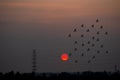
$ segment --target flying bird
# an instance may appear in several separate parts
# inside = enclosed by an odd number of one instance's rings
[[[102,48],[103,48],[103,45],[99,46]]]
[[[105,32],[105,35],[108,35],[108,32]]]
[[[74,48],[74,51],[77,51],[77,48]]]
[[[78,60],[75,60],[75,63],[78,63]]]
[[[82,43],[82,46],[84,46],[84,43]]]
[[[100,21],[97,19],[96,22],[97,23]]]
[[[81,27],[84,27],[84,24],[82,24]]]
[[[97,35],[100,33],[98,30]]]
[[[78,44],[78,42],[76,41],[73,43]]]
[[[93,56],[92,59],[95,59],[95,56]]]
[[[82,56],[84,56],[84,53],[82,53]]]
[[[88,48],[87,51],[90,51],[90,48]]]
[[[94,40],[95,38],[93,35],[92,39]]]
[[[68,37],[71,37],[71,34],[69,34]]]
[[[77,28],[76,30],[75,28],[73,32],[77,32]]]
[[[82,35],[81,33],[81,37],[84,37],[83,33]]]
[[[92,47],[96,46],[94,45],[96,44],[92,44]]]
[[[87,29],[86,32],[89,32],[89,29]]]
[[[98,43],[99,39],[99,38],[97,38],[96,40]]]
[[[90,41],[86,42],[89,44],[90,44]]]
[[[100,53],[99,49],[97,52],[98,53]]]
[[[92,29],[94,26],[95,25],[92,25]]]
[[[105,52],[108,54],[108,51]]]
[[[91,60],[88,60],[88,63],[91,63]]]
[[[103,29],[103,26],[100,26],[100,29]]]
[[[82,39],[81,40],[80,43],[78,39],[77,41],[76,38],[74,38],[73,37],[72,33],[71,33],[67,35],[69,38],[73,38],[75,40],[73,42],[74,46],[73,44],[73,51],[75,52],[79,52],[79,48],[76,46],[80,46],[78,45],[79,43],[81,48],[82,47],[81,51],[82,53],[80,55],[82,58],[84,56],[85,58],[86,54],[84,52],[85,51],[89,53],[90,52],[96,51],[95,52],[95,53],[101,55],[98,53],[102,53],[101,49],[105,48],[104,47],[104,45],[100,42],[102,38],[101,37],[102,35],[100,35],[102,32],[101,30],[105,29],[104,28],[104,26],[100,24],[98,25],[97,25],[93,23],[88,27],[84,25],[86,24],[83,24],[79,25],[81,29],[79,29],[76,27],[73,28],[72,31],[73,32],[75,32],[79,34],[76,34],[75,37],[77,37],[76,36]],[[89,63],[93,62],[91,61],[97,57],[96,55],[92,55],[89,60],[88,58],[87,61]],[[96,18],[95,23],[99,24],[98,23],[101,21],[97,18]],[[103,36],[104,35],[108,35],[109,33],[105,31],[106,32],[103,32]],[[80,62],[76,59],[75,58],[73,62],[77,63]],[[76,54],[69,53],[69,57],[70,56],[76,55]],[[106,51],[103,52],[107,54],[109,53],[107,49]],[[78,32],[80,30],[81,30],[80,35]],[[76,24],[75,24],[75,26],[79,26]],[[84,41],[86,42],[81,42]],[[94,30],[95,28],[95,32]],[[100,44],[97,44],[98,43]]]

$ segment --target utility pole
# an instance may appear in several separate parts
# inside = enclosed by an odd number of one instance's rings
[[[33,49],[33,53],[32,57],[33,55],[32,62],[32,73],[34,73],[35,75],[36,71],[36,51],[37,50]]]

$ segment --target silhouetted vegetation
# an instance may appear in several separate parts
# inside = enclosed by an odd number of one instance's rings
[[[79,73],[81,72],[67,73],[69,72],[54,73],[35,73],[37,74],[33,73],[21,73],[17,72],[15,73],[12,71],[4,74],[0,72],[0,80],[89,80],[87,79],[92,80],[120,80],[120,73],[119,71],[113,72],[105,72],[107,71],[101,72],[93,72],[89,71],[83,72]]]

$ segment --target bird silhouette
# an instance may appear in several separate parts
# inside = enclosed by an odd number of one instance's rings
[[[77,51],[77,48],[74,48],[74,51]]]
[[[86,55],[84,52],[84,51],[88,53],[93,52],[94,52],[95,50],[96,54],[102,53],[101,48],[103,51],[104,46],[105,45],[101,44],[101,41],[102,37],[101,39],[102,35],[101,35],[103,28],[104,30],[104,26],[99,24],[100,20],[97,18],[95,21],[96,24],[97,22],[97,25],[93,23],[88,27],[84,25],[86,24],[81,24],[80,27],[80,29],[76,28],[78,27],[74,27],[72,31],[73,33],[76,32],[75,35],[75,39],[73,40],[73,44],[74,44],[72,48],[74,49],[72,50],[76,53],[79,52],[79,48],[76,46],[79,46],[80,43],[80,47],[82,47],[81,53],[82,52],[80,55],[82,57]],[[95,60],[96,56],[95,54],[91,56],[90,59],[87,59],[88,63],[91,63],[94,58]],[[68,33],[68,36],[71,40],[73,37],[72,33],[71,32],[69,35]],[[103,32],[103,35],[108,35],[108,32],[104,31],[106,32]],[[78,60],[76,59],[72,62],[78,63]],[[103,52],[107,54],[109,53],[107,49],[106,51]],[[73,54],[71,53],[69,53],[69,56],[73,56]],[[79,35],[78,31],[81,30]],[[75,26],[78,26],[76,23]],[[76,40],[76,36],[78,37]],[[95,32],[94,30],[95,28]],[[79,40],[80,38],[80,42]],[[83,42],[84,41],[86,42]],[[98,43],[100,44],[97,44]]]
[[[99,46],[102,48],[103,48],[103,45]]]
[[[103,26],[100,26],[100,29],[103,29]]]
[[[91,25],[93,29],[94,26],[95,25]]]
[[[90,44],[90,41],[86,42],[89,44]]]
[[[82,53],[82,56],[84,56],[84,53]]]
[[[100,21],[97,19],[96,22],[97,23]]]
[[[95,59],[95,56],[93,56],[92,59]]]
[[[88,60],[88,63],[91,63],[91,60]]]
[[[108,35],[108,32],[105,32],[105,35]]]
[[[69,34],[68,37],[71,37],[71,34]]]
[[[99,49],[97,52],[98,53],[100,53]]]
[[[96,40],[98,43],[99,39],[99,38],[97,38]]]
[[[95,38],[93,35],[92,39],[94,40]]]
[[[75,60],[75,63],[78,63],[78,60]]]
[[[84,24],[82,24],[81,26],[83,29],[84,25]]]
[[[90,51],[90,48],[88,48],[87,51]]]
[[[78,44],[77,40],[76,42],[75,40],[74,44]]]
[[[82,43],[82,47],[83,46],[86,44]]]
[[[105,52],[108,54],[108,51]]]
[[[77,28],[76,30],[75,28],[73,32],[77,32]]]
[[[81,33],[81,37],[84,37],[83,33],[82,35]]]
[[[96,46],[94,45],[96,44],[92,44],[92,47]]]
[[[97,35],[100,33],[98,30]]]
[[[89,32],[91,30],[87,29],[86,32]]]

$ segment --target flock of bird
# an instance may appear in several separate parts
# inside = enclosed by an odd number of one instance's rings
[[[102,52],[102,53],[104,53],[100,50],[104,48],[104,46],[101,42],[101,38],[104,38],[100,36],[102,35],[103,36],[107,36],[108,34],[109,33],[104,31],[104,27],[101,25],[98,26],[99,22],[100,24],[99,19],[96,19],[95,24],[93,24],[88,27],[84,24],[82,24],[78,27],[80,28],[76,28],[76,26],[74,26],[74,28],[72,32],[68,34],[68,38],[71,39],[73,39],[74,42],[73,43],[72,52],[69,53],[69,57],[71,57],[76,54],[78,53],[82,56],[80,57],[83,57],[89,54],[90,53],[95,53],[90,57],[91,58],[87,60],[87,63],[92,63],[90,62],[96,58],[96,53],[98,54]],[[79,40],[75,40],[74,36],[80,37],[77,39],[81,39]],[[74,62],[77,63],[79,62],[78,59],[75,59]],[[107,50],[105,51],[103,52],[107,54],[110,52]],[[76,47],[76,45],[79,46],[81,47]],[[94,34],[91,33],[94,32]],[[82,41],[80,40],[83,39]],[[89,52],[92,51],[94,52]],[[98,42],[99,44],[97,44]],[[99,47],[97,46],[99,45]],[[94,29],[96,30],[93,30]],[[80,32],[82,33],[79,33]],[[84,49],[81,49],[82,48]]]

